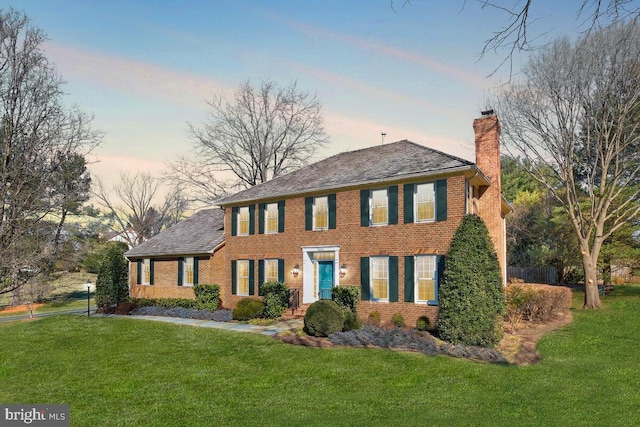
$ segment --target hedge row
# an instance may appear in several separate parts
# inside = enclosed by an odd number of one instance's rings
[[[562,286],[557,286],[537,284],[509,284],[505,290],[507,311],[507,315],[510,319],[516,316],[529,321],[550,321],[557,313],[568,311],[571,305],[572,293],[570,288]]]

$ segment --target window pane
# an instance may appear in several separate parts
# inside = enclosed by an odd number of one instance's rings
[[[388,299],[388,258],[373,257],[371,260],[371,291],[373,299],[381,299],[383,300]]]
[[[276,260],[265,260],[265,273],[266,277],[264,278],[265,282],[279,281],[278,280],[278,261]]]
[[[194,283],[194,261],[193,257],[189,257],[185,258],[185,284],[188,285],[193,285]]]
[[[277,203],[273,203],[266,206],[265,215],[266,233],[278,233],[278,207]]]
[[[428,184],[416,185],[415,207],[416,217],[416,221],[426,221],[435,219],[435,201],[434,186],[432,182]]]
[[[149,284],[150,282],[150,259],[144,259],[144,271],[143,284]]]
[[[436,256],[417,256],[415,260],[417,295],[418,301],[423,302],[436,300],[435,287],[435,280]]]
[[[387,189],[383,190],[378,190],[372,191],[372,199],[371,203],[372,207],[372,224],[387,224]]]
[[[243,207],[239,209],[238,231],[238,235],[248,235],[249,233],[249,208],[247,207]]]
[[[238,294],[243,295],[248,295],[249,291],[249,262],[245,260],[246,261],[237,261],[238,275]]]
[[[314,203],[314,229],[328,229],[328,197],[316,197]]]

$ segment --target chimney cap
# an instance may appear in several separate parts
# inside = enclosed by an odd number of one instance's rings
[[[490,116],[495,114],[494,110],[492,109],[487,110],[481,111],[481,115],[484,116]]]

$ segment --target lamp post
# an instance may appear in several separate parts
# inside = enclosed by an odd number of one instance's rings
[[[90,317],[90,291],[92,283],[91,280],[88,279],[86,284],[87,288],[87,316]]]

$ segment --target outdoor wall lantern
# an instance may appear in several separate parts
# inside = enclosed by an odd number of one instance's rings
[[[296,278],[298,277],[299,271],[300,269],[298,264],[296,264],[293,269],[292,272],[293,277]]]
[[[339,272],[340,274],[340,278],[344,278],[344,275],[345,277],[347,271],[347,267],[346,264],[343,263],[340,268]]]

